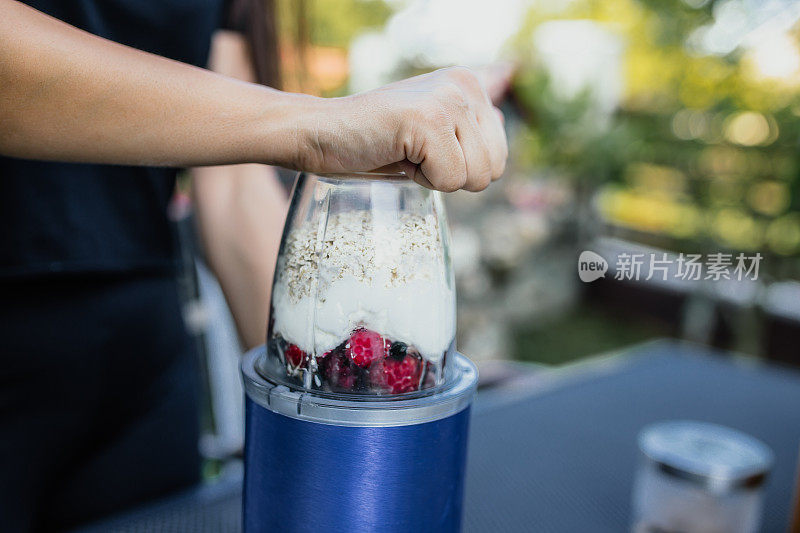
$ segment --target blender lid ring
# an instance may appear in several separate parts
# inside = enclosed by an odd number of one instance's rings
[[[402,426],[435,421],[454,415],[469,406],[477,386],[478,372],[474,364],[462,354],[455,353],[443,385],[422,396],[397,395],[346,399],[335,398],[325,393],[292,388],[266,378],[256,370],[258,360],[266,356],[266,348],[262,345],[250,351],[242,357],[241,367],[245,390],[249,398],[256,403],[272,411],[292,418],[331,425],[369,427]]]

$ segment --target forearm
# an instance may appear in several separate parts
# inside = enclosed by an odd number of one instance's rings
[[[0,153],[23,158],[143,165],[193,166],[247,162],[264,162],[293,167],[308,141],[301,134],[312,129],[301,124],[304,117],[311,117],[318,98],[283,93],[265,87],[243,82],[117,44],[76,29],[17,2],[0,0]]]
[[[218,278],[235,321],[243,344],[249,349],[264,342],[269,309],[269,298],[276,258],[287,206],[286,196],[276,177],[273,169],[259,165],[236,165],[193,169],[193,191],[197,217],[207,260]]]
[[[467,68],[443,69],[350,97],[326,99],[284,93],[226,77],[116,44],[73,28],[13,0],[0,0],[0,154],[27,158],[139,165],[197,166],[258,162],[317,172],[364,171],[397,163],[417,183],[445,191],[483,189],[502,174],[508,152],[502,122],[479,80]]]

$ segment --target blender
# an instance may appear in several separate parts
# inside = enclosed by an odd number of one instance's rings
[[[266,344],[245,355],[241,366],[246,394],[246,429],[243,519],[245,531],[373,531],[380,532],[421,531],[454,532],[460,530],[469,411],[477,382],[477,370],[469,360],[455,351],[455,292],[446,219],[440,193],[423,188],[402,174],[358,173],[315,175],[301,172],[296,181],[280,247],[274,280]]]

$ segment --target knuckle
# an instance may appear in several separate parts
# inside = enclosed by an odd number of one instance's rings
[[[485,166],[483,170],[479,175],[479,180],[483,180],[490,181],[493,177],[495,169],[491,162],[492,161],[487,161]]]
[[[477,144],[476,148],[478,159],[480,163],[479,168],[480,171],[489,171],[491,168],[493,153],[492,155],[491,144],[492,140],[485,130],[477,129],[479,134],[477,137]]]
[[[453,106],[460,107],[466,105],[467,101],[463,92],[455,83],[440,83],[435,87],[433,91],[435,99],[441,104],[443,104],[447,107]]]
[[[483,173],[477,178],[476,183],[476,187],[478,191],[486,189],[490,185],[493,180],[492,176],[491,171],[486,171],[488,172]]]
[[[423,120],[425,135],[433,141],[438,143],[447,138],[454,132],[452,113],[437,108],[427,115]]]
[[[454,80],[459,85],[465,88],[473,94],[477,94],[482,91],[482,84],[476,73],[470,68],[463,66],[456,66],[448,69],[450,72],[450,79]]]
[[[444,179],[440,185],[440,189],[444,192],[454,192],[460,189],[465,185],[466,181],[466,176],[462,173],[452,173]]]
[[[469,184],[465,188],[471,192],[478,192],[484,190],[489,186],[492,181],[490,174],[482,174],[469,182]]]
[[[441,103],[429,100],[411,110],[408,117],[415,126],[426,132],[435,132],[445,127],[450,123],[447,111]]]
[[[499,179],[504,174],[506,166],[506,158],[504,157],[499,160],[495,165],[493,169],[492,176],[493,180]]]
[[[453,79],[459,82],[464,82],[468,83],[472,80],[476,80],[476,77],[473,71],[469,68],[465,66],[454,66],[446,69],[449,76]]]
[[[416,105],[407,110],[403,115],[404,118],[414,124],[427,124],[431,117],[431,113],[436,110],[430,101],[425,101],[418,105]]]
[[[481,155],[478,166],[475,173],[477,179],[482,179],[485,177],[491,177],[493,170],[494,166],[491,158],[487,150]]]

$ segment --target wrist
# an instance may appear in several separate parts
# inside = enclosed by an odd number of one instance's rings
[[[393,136],[384,121],[375,118],[385,115],[384,106],[378,105],[365,93],[336,98],[311,98],[304,101],[302,107],[298,112],[297,144],[298,149],[295,169],[315,172],[371,171],[393,160],[386,152],[391,151]]]
[[[294,126],[292,147],[293,156],[291,165],[293,169],[315,172],[346,170],[341,164],[344,153],[344,147],[348,145],[347,139],[351,136],[353,112],[351,103],[352,97],[330,98],[315,97],[304,95],[295,95],[299,97],[293,103],[292,121]]]
[[[323,98],[300,94],[274,92],[278,95],[279,104],[270,106],[269,116],[264,116],[260,143],[269,153],[264,155],[267,162],[288,168],[313,172],[368,171],[396,161],[397,128],[386,120],[387,106],[383,103],[370,98],[368,93],[336,98]]]
[[[241,139],[239,161],[262,163],[294,169],[301,169],[302,157],[311,141],[310,134],[309,116],[318,105],[321,98],[300,94],[283,92],[258,85],[256,96],[239,102],[243,105],[244,120],[239,125],[243,134]]]

